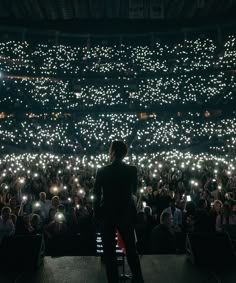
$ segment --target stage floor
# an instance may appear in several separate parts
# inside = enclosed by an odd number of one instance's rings
[[[1,270],[0,277],[0,282],[3,283],[81,283],[105,283],[106,281],[104,266],[101,262],[99,257],[61,257],[55,258],[49,257],[45,257],[43,264],[36,274],[19,274],[9,273],[5,274]],[[194,266],[188,261],[184,255],[158,255],[154,256],[141,256],[141,263],[145,281],[145,283],[216,283],[236,283],[236,268],[229,268],[226,270],[222,270],[212,271]]]

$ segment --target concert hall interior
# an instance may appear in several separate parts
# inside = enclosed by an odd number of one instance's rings
[[[236,0],[60,0],[0,0],[0,283],[110,283],[127,282],[140,283],[235,282],[236,218]]]

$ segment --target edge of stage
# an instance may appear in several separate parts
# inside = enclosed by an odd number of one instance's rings
[[[40,267],[36,272],[32,273],[27,272],[23,273],[13,273],[12,270],[8,272],[0,269],[0,283],[26,283],[36,283],[102,283],[106,282],[105,270],[100,258],[101,257],[83,256],[51,257],[47,256]],[[141,264],[144,276],[145,282],[150,283],[186,283],[216,282],[227,283],[231,283],[235,282],[236,270],[235,265],[231,267],[217,268],[215,271],[208,268],[199,267],[192,264],[185,255],[147,255],[143,256],[140,256]],[[127,273],[129,273],[128,267],[126,266]],[[120,267],[120,272],[122,272],[122,268]]]

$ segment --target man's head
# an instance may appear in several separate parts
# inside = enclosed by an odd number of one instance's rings
[[[150,194],[151,194],[153,190],[151,186],[147,186],[147,193]]]
[[[10,219],[11,211],[10,207],[3,207],[1,211],[2,217],[4,221],[8,221],[6,220]]]
[[[170,213],[166,212],[163,212],[160,217],[160,223],[166,226],[170,227],[172,223],[171,217]]]
[[[214,206],[215,211],[217,211],[217,212],[221,210],[223,206],[222,202],[219,200],[215,200],[214,203],[213,208]]]
[[[147,206],[145,207],[144,208],[144,214],[147,216],[151,216],[152,215],[152,211],[151,207]]]
[[[127,154],[128,150],[126,144],[122,141],[113,141],[110,147],[109,153],[110,157],[110,161],[118,160],[122,160]]]
[[[41,201],[43,201],[43,203],[46,199],[46,193],[44,192],[40,192],[39,196]]]
[[[33,195],[32,194],[28,194],[27,196],[27,200],[30,204],[33,200]]]
[[[40,224],[40,216],[37,214],[33,214],[31,220],[31,225],[36,227],[37,226],[41,225]]]
[[[57,196],[53,196],[51,201],[53,206],[57,208],[59,206],[60,202],[59,197]]]
[[[27,214],[23,216],[23,220],[24,224],[28,226],[29,224],[30,226],[30,216],[31,215]]]

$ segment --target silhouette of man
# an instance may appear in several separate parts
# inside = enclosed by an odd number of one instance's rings
[[[122,161],[127,153],[127,147],[125,143],[121,141],[113,141],[110,148],[109,152],[111,164],[98,170],[94,187],[95,201],[94,205],[95,215],[101,222],[101,227],[104,251],[104,256],[106,267],[107,278],[109,283],[118,283],[119,279],[116,255],[116,243],[115,238],[116,234],[116,230],[118,230],[124,243],[126,250],[127,259],[133,277],[132,282],[139,283],[144,282],[141,269],[139,258],[136,250],[134,229],[137,213],[132,194],[136,192],[137,188],[137,168],[134,166],[130,166]]]

